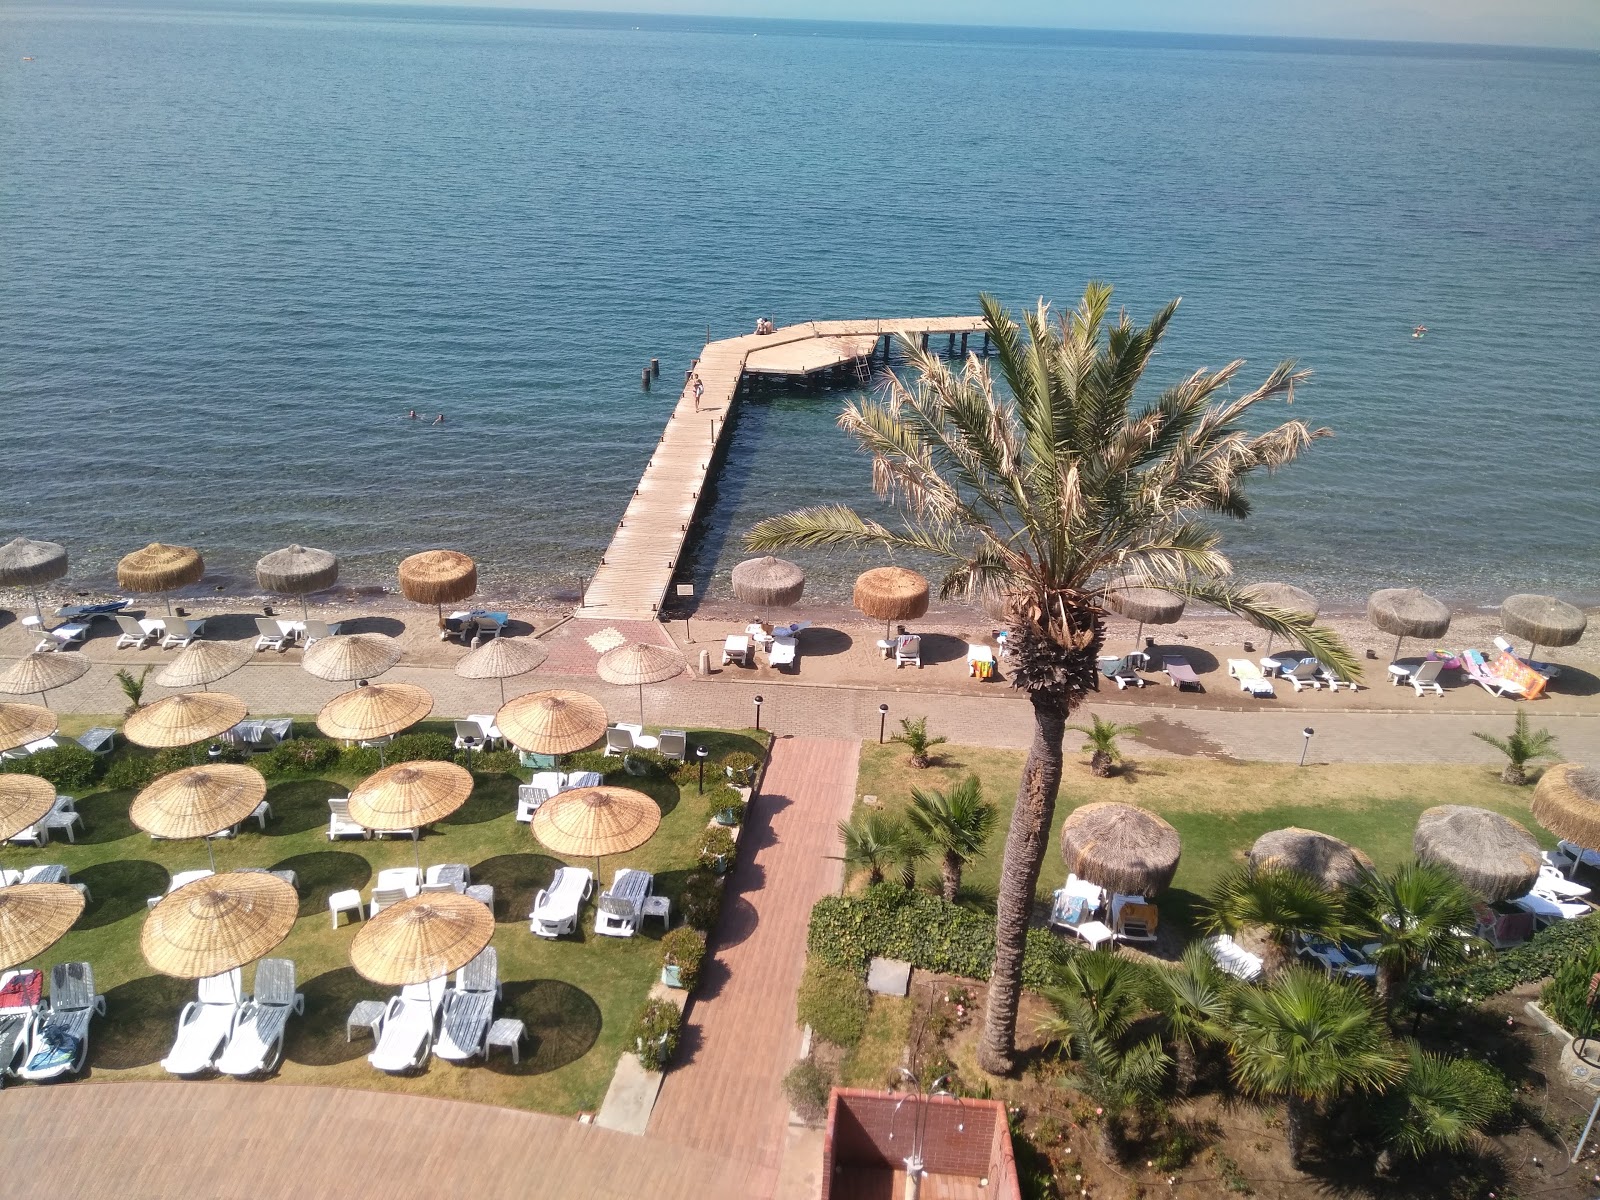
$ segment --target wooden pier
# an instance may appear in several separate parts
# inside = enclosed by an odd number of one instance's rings
[[[704,388],[697,410],[692,388],[687,381],[601,562],[585,590],[578,616],[606,620],[655,620],[665,603],[723,445],[723,438],[746,373],[780,376],[805,376],[869,358],[882,345],[885,356],[893,337],[919,338],[926,348],[934,337],[945,336],[947,344],[930,346],[951,353],[965,352],[969,335],[984,332],[982,317],[962,317],[819,321],[782,327],[770,334],[751,334],[707,342],[694,369]]]

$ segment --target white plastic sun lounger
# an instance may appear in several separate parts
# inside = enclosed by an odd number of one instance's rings
[[[1097,659],[1097,668],[1102,675],[1116,683],[1119,690],[1123,690],[1128,686],[1144,687],[1149,682],[1138,675],[1127,656],[1106,655]]]
[[[1559,899],[1574,899],[1587,896],[1591,893],[1591,887],[1571,881],[1557,865],[1541,865],[1539,876],[1532,890],[1540,894]]]
[[[137,619],[133,617],[119,614],[114,618],[121,632],[113,649],[131,648],[143,649],[160,640],[166,633],[164,622],[158,619]]]
[[[1291,666],[1286,665],[1279,676],[1286,681],[1291,683],[1296,693],[1304,689],[1320,690],[1322,684],[1320,662],[1311,658],[1301,658]]]
[[[15,987],[19,990],[0,999],[0,1086],[7,1074],[13,1073],[18,1054],[26,1048],[31,1025],[40,1005],[28,999],[32,988],[42,984],[38,970],[8,970],[0,974],[0,990],[15,981]]]
[[[376,1047],[368,1056],[369,1063],[377,1069],[393,1073],[415,1070],[426,1062],[433,1044],[437,1017],[443,1001],[446,979],[442,975],[424,984],[409,985],[397,996],[391,998],[380,1021]]]
[[[304,995],[295,991],[296,975],[293,961],[286,959],[261,959],[256,968],[253,997],[235,1016],[225,1049],[214,1065],[219,1072],[239,1077],[269,1072],[281,1061],[287,1021],[291,1013],[304,1013]]]
[[[768,657],[769,665],[775,668],[794,665],[797,660],[797,640],[792,637],[775,637],[768,651]]]
[[[1595,910],[1589,904],[1578,902],[1566,902],[1539,895],[1536,891],[1509,901],[1513,905],[1532,914],[1538,924],[1551,924],[1557,921],[1573,919],[1586,916]]]
[[[1444,660],[1432,659],[1423,662],[1409,677],[1409,682],[1418,696],[1426,695],[1430,690],[1437,696],[1443,697],[1443,688],[1438,679],[1444,667]]]
[[[200,979],[197,987],[198,999],[186,1004],[179,1017],[177,1036],[170,1052],[160,1063],[169,1074],[184,1076],[199,1074],[212,1068],[225,1043],[244,1002],[240,968]]]
[[[1190,688],[1203,692],[1205,690],[1202,682],[1186,659],[1175,656],[1163,657],[1163,670],[1173,685],[1179,689]]]
[[[547,938],[555,938],[575,931],[582,903],[593,893],[593,874],[586,868],[566,866],[555,871],[548,888],[538,891],[532,911],[530,928],[536,935]]]
[[[23,1062],[17,1072],[19,1078],[34,1082],[53,1079],[80,1071],[87,1059],[90,1022],[94,1014],[105,1014],[106,1000],[96,993],[92,969],[86,961],[56,964],[51,973],[51,992],[46,1010],[36,1015]]]
[[[1228,674],[1239,682],[1242,691],[1258,697],[1270,697],[1276,695],[1273,686],[1256,663],[1248,659],[1230,658],[1228,662]]]
[[[1221,969],[1234,977],[1248,981],[1261,977],[1264,965],[1262,959],[1238,946],[1229,935],[1219,934],[1207,939],[1204,943],[1208,951]]]

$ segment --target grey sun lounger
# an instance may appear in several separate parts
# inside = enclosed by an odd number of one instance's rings
[[[51,991],[47,1008],[35,1020],[24,1060],[17,1072],[20,1079],[37,1082],[80,1072],[87,1059],[90,1022],[94,1014],[105,1014],[106,999],[96,993],[92,969],[86,961],[56,964],[51,973]]]
[[[1135,673],[1135,669],[1127,656],[1108,656],[1101,656],[1097,661],[1097,666],[1102,675],[1116,683],[1119,691],[1130,685],[1143,688],[1148,682]]]
[[[305,997],[296,991],[296,970],[292,959],[261,959],[256,968],[253,997],[235,1016],[224,1050],[216,1062],[216,1070],[238,1077],[270,1072],[281,1061],[288,1018],[292,1013],[304,1014]]]
[[[1180,657],[1163,657],[1163,669],[1169,679],[1178,689],[1191,688],[1203,692],[1204,688],[1201,681],[1187,661]]]

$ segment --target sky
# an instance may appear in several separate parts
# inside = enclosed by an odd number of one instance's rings
[[[558,8],[572,10],[726,16],[994,25],[1136,31],[1340,38],[1544,46],[1571,49],[1600,49],[1600,0],[1115,0],[920,0],[547,0],[543,4],[518,0],[420,0],[481,6]]]

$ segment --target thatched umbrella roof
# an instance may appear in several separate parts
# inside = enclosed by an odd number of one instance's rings
[[[1242,594],[1260,606],[1275,608],[1313,620],[1320,612],[1320,603],[1314,595],[1304,589],[1282,582],[1261,582],[1242,589]]]
[[[59,727],[56,715],[49,709],[38,705],[12,702],[0,702],[0,751],[9,750],[49,736]]]
[[[1575,606],[1551,596],[1532,594],[1519,594],[1506,597],[1500,608],[1502,626],[1510,636],[1526,638],[1532,644],[1530,658],[1539,646],[1562,647],[1573,645],[1582,638],[1587,622],[1586,614]]]
[[[235,726],[248,715],[244,701],[225,693],[178,693],[137,709],[124,721],[123,732],[130,742],[149,748],[165,748],[187,746],[218,735]]]
[[[235,872],[210,875],[185,885],[166,896],[150,910],[140,935],[141,949],[147,962],[157,971],[176,978],[197,979],[226,972],[264,956],[288,935],[299,913],[299,900],[293,885],[267,872]]]
[[[123,557],[117,565],[116,571],[119,588],[135,592],[169,592],[173,589],[199,582],[204,576],[204,560],[197,549],[190,547],[152,543]]]
[[[1369,597],[1367,615],[1369,622],[1381,631],[1397,635],[1394,656],[1398,657],[1401,641],[1407,637],[1431,639],[1441,637],[1447,632],[1451,621],[1451,612],[1445,604],[1417,589],[1385,589],[1373,592]]]
[[[442,620],[442,603],[462,601],[474,594],[477,588],[477,573],[474,561],[462,552],[441,549],[422,552],[408,557],[399,564],[398,579],[401,592],[406,598],[419,603],[434,603],[440,610]]]
[[[262,557],[256,564],[256,575],[259,586],[266,591],[301,596],[303,616],[306,612],[305,595],[332,587],[338,580],[341,565],[339,558],[329,551],[292,544]]]
[[[243,667],[250,659],[252,652],[245,646],[223,642],[197,640],[184,647],[172,661],[153,678],[158,686],[172,688],[199,686],[203,688]]]
[[[1135,806],[1113,802],[1085,804],[1069,815],[1062,828],[1061,843],[1063,857],[1071,873],[1114,892],[1152,896],[1163,890],[1171,881],[1180,859],[1181,841],[1177,831],[1161,817]]]
[[[500,681],[502,705],[506,702],[504,680],[533,671],[545,661],[549,653],[541,643],[528,639],[514,639],[503,635],[488,640],[459,659],[453,668],[458,676],[471,679],[495,679]]]
[[[1294,826],[1265,833],[1254,843],[1247,857],[1255,866],[1293,869],[1315,877],[1330,887],[1352,886],[1375,869],[1372,861],[1364,852],[1337,838]]]
[[[27,774],[0,773],[0,841],[7,840],[41,820],[52,811],[57,793],[54,785],[47,780]]]
[[[473,791],[473,778],[468,770],[452,762],[424,760],[397,764],[380,770],[352,789],[349,795],[349,811],[352,819],[368,829],[387,831],[414,829],[442,819],[459,809]]]
[[[396,665],[402,657],[403,648],[397,640],[384,634],[360,633],[319,638],[304,652],[301,666],[311,675],[329,681],[347,681],[369,679],[381,674]]]
[[[43,954],[69,930],[85,907],[84,895],[67,883],[30,883],[0,887],[0,969],[9,969]]]
[[[324,705],[317,717],[318,728],[328,737],[340,740],[357,741],[387,737],[408,728],[425,718],[433,708],[433,697],[424,687],[405,683],[386,683],[370,684],[363,681],[358,687],[335,696]]]
[[[648,842],[659,826],[662,814],[654,798],[636,790],[618,787],[597,786],[564,791],[542,804],[534,815],[530,830],[541,844],[556,854],[580,857],[599,857],[628,851]]]
[[[903,567],[890,566],[871,569],[856,578],[853,593],[853,605],[866,616],[885,621],[886,625],[891,622],[918,619],[927,612],[929,601],[929,582],[921,574]]]
[[[553,690],[518,696],[502,707],[495,717],[495,724],[512,744],[524,752],[557,755],[583,750],[604,735],[607,725],[605,709],[598,701],[585,693],[567,690]]]
[[[45,692],[76,680],[90,669],[90,662],[77,655],[63,655],[55,653],[32,653],[17,661],[0,676],[0,693],[15,694],[38,694],[43,702]]]
[[[648,683],[662,682],[680,675],[688,666],[684,657],[674,649],[647,642],[634,642],[619,646],[601,656],[597,665],[597,671],[602,680],[614,684],[637,687],[641,724],[644,720],[643,686]]]
[[[67,573],[68,559],[66,550],[60,544],[17,537],[0,547],[0,587],[15,587],[27,589],[34,597],[37,615],[42,625],[43,619],[38,600],[38,589],[45,584],[62,577]]]
[[[1490,903],[1525,895],[1538,877],[1541,861],[1538,843],[1522,826],[1497,812],[1460,805],[1443,805],[1426,809],[1419,818],[1413,841],[1413,849],[1419,859],[1440,865],[1455,872],[1469,890]]]
[[[246,765],[209,763],[161,775],[137,794],[129,809],[129,818],[136,827],[158,837],[176,839],[209,837],[248,818],[266,795],[266,781],[259,771]]]
[[[1140,624],[1169,624],[1177,622],[1182,616],[1186,606],[1186,597],[1170,590],[1145,586],[1114,586],[1107,589],[1105,595],[1106,605],[1119,614]]]
[[[358,974],[371,982],[387,986],[402,986],[427,982],[464,966],[489,944],[495,929],[494,915],[488,906],[474,898],[452,892],[415,895],[383,909],[359,928],[351,945],[350,960]]]
[[[735,597],[760,608],[789,606],[798,602],[803,593],[805,582],[804,571],[794,563],[770,555],[744,561],[734,567],[731,574],[731,586]]]
[[[1584,848],[1600,848],[1600,771],[1580,764],[1560,763],[1546,769],[1536,786],[1531,805],[1532,816],[1544,828],[1557,836]]]

